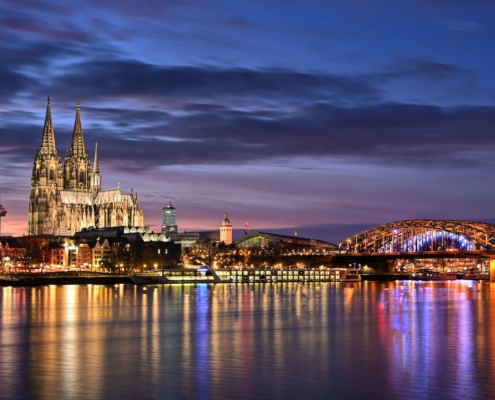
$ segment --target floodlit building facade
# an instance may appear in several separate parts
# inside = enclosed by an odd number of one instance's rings
[[[88,154],[85,148],[79,102],[77,104],[75,121],[71,145],[63,162],[56,145],[51,113],[50,99],[48,98],[45,120],[42,137],[41,145],[36,154],[32,171],[28,229],[28,235],[71,235],[80,230],[92,227],[100,228],[120,226],[144,226],[144,213],[139,207],[137,193],[121,193],[120,186],[116,189],[102,190],[102,176],[99,169],[98,148],[96,143],[93,169]]]
[[[228,213],[225,213],[224,216],[220,229],[220,242],[222,242],[227,245],[228,245],[232,244],[233,240],[232,224],[231,223],[228,217]]]

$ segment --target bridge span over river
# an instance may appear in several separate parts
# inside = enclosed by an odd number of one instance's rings
[[[373,227],[358,233],[339,243],[339,254],[332,257],[332,264],[360,266],[365,265],[389,265],[397,260],[425,260],[430,259],[456,263],[456,260],[473,260],[488,268],[488,264],[495,266],[495,225],[483,222],[464,220],[412,219],[387,223]]]

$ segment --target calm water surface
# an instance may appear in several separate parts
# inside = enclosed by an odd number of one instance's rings
[[[0,289],[0,398],[29,399],[163,399],[464,399],[495,399],[495,284],[459,281],[430,283],[405,281],[390,283],[346,283],[143,286],[123,285],[110,286],[82,285]]]

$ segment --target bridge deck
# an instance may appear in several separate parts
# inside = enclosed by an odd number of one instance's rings
[[[495,259],[495,251],[427,251],[423,252],[406,252],[384,253],[355,253],[337,254],[332,256],[332,259],[338,260],[339,259],[372,259],[379,260],[414,259],[445,258],[476,258]]]

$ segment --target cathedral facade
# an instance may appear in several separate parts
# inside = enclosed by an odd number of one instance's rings
[[[71,146],[67,153],[63,162],[55,143],[55,136],[52,122],[50,102],[49,97],[47,107],[41,145],[36,154],[32,171],[28,229],[28,235],[71,235],[85,228],[101,228],[121,226],[144,226],[144,213],[139,207],[138,196],[133,193],[121,193],[120,188],[105,190],[101,190],[102,178],[99,167],[98,150],[96,143],[93,169],[84,143],[79,102],[76,107],[76,114]]]

